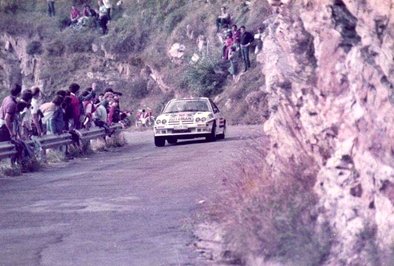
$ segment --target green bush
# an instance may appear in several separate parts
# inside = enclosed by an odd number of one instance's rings
[[[81,29],[80,31],[76,32],[71,29],[70,30],[69,32],[64,32],[62,33],[64,37],[64,43],[66,47],[66,51],[69,53],[78,53],[91,52],[92,50],[92,44],[96,36],[94,33],[90,32],[90,29]]]
[[[51,56],[61,56],[63,55],[65,51],[65,47],[62,41],[58,40],[54,40],[56,41],[51,42],[46,45],[46,50],[48,55]]]
[[[17,10],[20,6],[20,1],[16,0],[1,0],[0,3],[0,11],[7,13],[10,13],[15,14]]]
[[[222,71],[218,63],[213,62],[209,60],[203,60],[194,65],[189,66],[185,73],[184,80],[184,85],[190,89],[190,91],[198,96],[204,96],[209,97],[217,94],[221,92],[223,83],[226,80],[227,74],[226,72]]]
[[[42,43],[38,41],[33,41],[29,43],[26,48],[26,53],[30,55],[39,55],[43,53],[43,50]]]

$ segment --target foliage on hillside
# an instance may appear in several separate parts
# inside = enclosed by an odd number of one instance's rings
[[[260,25],[268,11],[266,2],[255,2],[251,8],[242,1],[208,1],[189,1],[183,0],[173,1],[159,0],[123,1],[122,6],[115,6],[107,37],[102,36],[99,29],[90,28],[74,30],[67,27],[70,7],[72,2],[82,9],[82,4],[89,4],[96,9],[97,2],[90,0],[56,1],[56,17],[47,17],[47,1],[15,0],[0,0],[0,32],[6,32],[12,35],[28,36],[31,40],[25,52],[32,56],[40,56],[45,63],[41,78],[45,78],[51,83],[47,85],[51,88],[65,87],[68,83],[79,79],[82,86],[89,86],[96,76],[105,76],[109,68],[115,68],[118,63],[131,65],[133,74],[129,77],[112,75],[102,86],[113,86],[123,84],[136,85],[140,79],[138,71],[147,65],[159,73],[163,82],[174,90],[176,95],[201,95],[213,97],[219,94],[223,95],[235,85],[227,71],[228,66],[221,61],[221,45],[216,35],[215,19],[222,4],[226,4],[233,18],[233,22],[255,29]],[[198,53],[196,39],[199,34],[207,35],[210,53],[206,59],[197,64],[189,63],[193,54]],[[174,62],[167,54],[169,48],[176,42],[183,44],[186,48],[182,60]],[[156,106],[159,102],[153,99],[158,95],[151,95],[147,89],[143,94],[129,100],[135,105],[142,101]],[[192,37],[188,36],[186,30],[188,24],[192,31]],[[90,78],[86,78],[86,69],[93,73]],[[257,71],[249,75],[262,76]],[[118,88],[127,94],[128,88]],[[259,91],[260,87],[256,85],[252,90]],[[255,123],[261,121],[260,118],[250,122]],[[234,86],[241,91],[243,86]]]

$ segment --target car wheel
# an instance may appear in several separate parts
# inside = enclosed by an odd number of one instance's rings
[[[210,142],[215,141],[217,136],[216,135],[216,123],[214,123],[212,129],[211,133],[206,137],[206,140]]]
[[[169,138],[167,140],[169,144],[176,144],[177,142],[177,138],[173,137]]]
[[[224,125],[223,133],[217,136],[217,139],[221,140],[225,139],[226,129],[226,125]]]
[[[161,137],[154,137],[154,140],[155,146],[160,147],[166,146],[165,145],[165,138]]]

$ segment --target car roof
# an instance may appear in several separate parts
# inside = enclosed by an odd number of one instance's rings
[[[175,98],[170,101],[172,101],[176,100],[177,101],[181,101],[185,100],[183,101],[194,100],[209,100],[209,98],[207,97],[197,97],[195,98]]]

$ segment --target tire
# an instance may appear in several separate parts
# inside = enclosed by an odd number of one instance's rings
[[[173,145],[177,143],[177,138],[173,137],[171,137],[167,139],[167,141],[168,143]]]
[[[218,141],[219,140],[221,140],[225,139],[226,125],[224,125],[224,129],[223,133],[217,136]]]
[[[161,137],[154,137],[154,142],[156,147],[161,147],[165,146],[165,138]]]
[[[211,142],[216,141],[217,136],[216,135],[216,123],[214,123],[212,129],[211,133],[206,137],[206,141]]]

